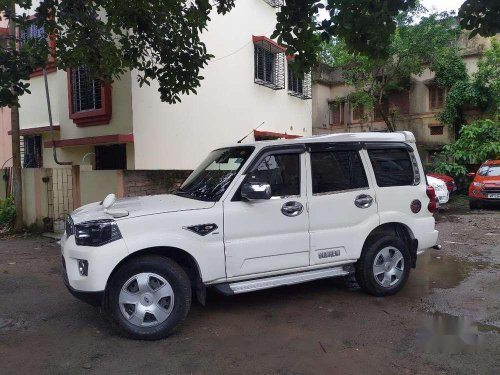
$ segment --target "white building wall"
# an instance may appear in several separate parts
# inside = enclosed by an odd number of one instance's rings
[[[312,102],[289,96],[286,89],[274,91],[254,83],[254,47],[251,35],[271,35],[276,24],[275,9],[261,0],[236,1],[236,7],[226,16],[214,15],[204,36],[208,51],[216,56],[200,74],[206,78],[202,81],[197,95],[181,95],[182,102],[174,105],[161,102],[157,84],[140,88],[135,79],[132,80],[132,103],[134,131],[135,169],[194,169],[197,165],[212,149],[236,142],[263,122],[259,130],[293,134],[303,136],[311,135]],[[253,140],[252,134],[246,140]]]

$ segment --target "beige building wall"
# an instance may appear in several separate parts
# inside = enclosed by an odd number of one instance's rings
[[[259,130],[307,136],[311,135],[312,109],[310,100],[304,100],[288,95],[287,88],[275,91],[254,83],[254,47],[251,35],[269,37],[273,32],[276,21],[276,10],[263,1],[237,1],[234,9],[225,16],[213,15],[207,32],[202,35],[209,53],[216,56],[200,74],[205,77],[197,91],[197,95],[181,95],[182,102],[174,105],[161,103],[156,84],[140,88],[136,81],[132,81],[132,89],[135,147],[135,168],[140,169],[194,169],[212,149],[236,142],[264,122]],[[252,133],[246,140],[253,140]]]
[[[117,193],[117,188],[118,172],[114,170],[100,170],[96,171],[80,171],[80,189],[81,205],[101,201],[105,198],[105,196],[111,193]]]
[[[68,89],[67,72],[59,70],[48,75],[48,80],[52,111],[53,125],[60,126],[60,130],[54,133],[56,140],[64,140],[109,135],[133,133],[131,99],[131,73],[124,74],[121,79],[114,82],[112,86],[112,116],[109,124],[83,127],[78,127],[69,116]],[[48,114],[46,102],[45,89],[43,76],[30,78],[30,85],[31,94],[27,94],[21,97],[20,120],[21,129],[29,129],[45,127],[49,126]],[[58,160],[72,162],[77,165],[92,165],[94,161],[94,145],[57,148]],[[49,168],[61,167],[54,162],[51,148],[43,147],[43,166]],[[127,150],[128,164],[133,165],[133,148]],[[51,140],[50,132],[41,133],[43,143]]]

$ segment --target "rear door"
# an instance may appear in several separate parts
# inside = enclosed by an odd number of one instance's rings
[[[365,239],[371,229],[377,226],[379,221],[375,191],[366,172],[368,161],[362,153],[360,144],[334,144],[310,144],[308,167],[310,177],[308,185],[308,198],[310,222],[310,239],[311,243],[310,264],[314,265],[349,260],[354,260],[358,258]]]

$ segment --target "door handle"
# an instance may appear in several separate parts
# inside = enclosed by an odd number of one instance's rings
[[[289,201],[282,205],[281,212],[286,216],[292,217],[300,215],[303,211],[303,206],[300,202],[294,201]]]
[[[358,196],[357,196],[354,202],[357,207],[360,208],[367,208],[371,206],[373,202],[373,198],[370,195],[362,194]]]

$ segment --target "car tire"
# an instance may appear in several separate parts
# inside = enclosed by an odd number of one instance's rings
[[[155,255],[150,255],[134,259],[120,267],[113,276],[109,283],[106,293],[106,312],[116,330],[122,335],[133,339],[150,340],[156,340],[168,337],[186,317],[189,311],[192,297],[190,280],[185,271],[174,261],[166,257]]]
[[[469,206],[471,210],[479,209],[480,208],[479,206],[479,202],[475,200],[469,200]]]
[[[411,258],[409,250],[404,242],[398,238],[393,236],[385,236],[369,239],[365,245],[361,255],[356,264],[356,279],[362,290],[367,293],[376,296],[386,296],[395,294],[402,288],[408,279],[411,265]]]

